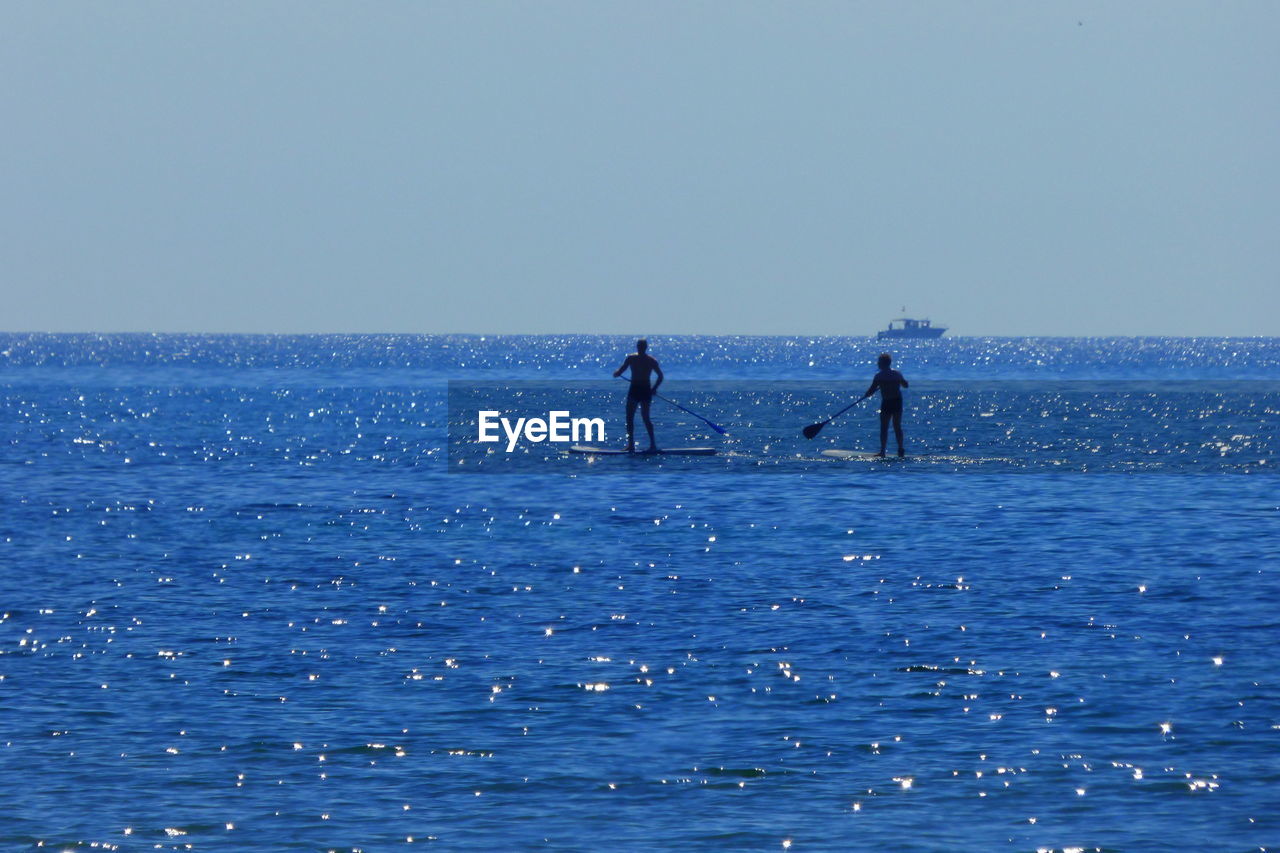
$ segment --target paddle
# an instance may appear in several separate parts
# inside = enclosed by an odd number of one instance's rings
[[[720,434],[727,436],[728,432],[723,428],[708,419],[661,395],[654,392],[654,396],[683,411],[703,421],[715,431]],[[628,381],[625,377],[618,377],[619,378]]]
[[[803,434],[805,438],[812,439],[819,433],[824,426],[866,398],[862,397],[847,406],[824,421],[812,424],[803,429]]]

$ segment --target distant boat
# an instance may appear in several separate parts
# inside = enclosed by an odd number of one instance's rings
[[[877,339],[914,338],[932,339],[941,337],[948,328],[932,326],[930,319],[897,318],[891,321],[887,329],[879,331],[877,335]]]

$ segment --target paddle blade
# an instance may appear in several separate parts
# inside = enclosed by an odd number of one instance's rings
[[[827,422],[823,422],[815,423],[808,426],[803,429],[803,436],[808,439],[813,439],[821,430],[825,426]]]

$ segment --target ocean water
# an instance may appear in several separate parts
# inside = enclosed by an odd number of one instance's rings
[[[467,407],[485,400],[534,412],[561,405],[606,418],[610,443],[620,443],[621,396],[608,378],[631,342],[617,337],[1,335],[0,352],[0,850],[724,849],[729,850],[1261,850],[1280,848],[1280,454],[1280,339],[947,339],[893,348],[908,379],[907,460],[847,461],[821,456],[821,448],[875,449],[875,411],[856,407],[806,442],[798,430],[830,415],[866,388],[879,344],[862,338],[654,338],[670,398],[728,429],[728,438],[660,400],[653,408],[662,444],[717,444],[717,457],[598,459],[530,443],[508,456],[470,442]]]

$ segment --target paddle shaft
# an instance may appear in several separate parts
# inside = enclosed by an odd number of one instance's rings
[[[703,416],[655,392],[652,392],[653,396],[701,420],[718,433],[722,435],[728,435],[726,430]],[[618,376],[618,378],[628,381],[625,377]]]
[[[822,428],[837,417],[855,406],[867,397],[861,397],[823,421],[811,425],[807,427],[802,431],[806,438],[812,439],[820,432]]]
[[[830,417],[823,422],[825,424],[829,423],[837,417],[855,406],[866,398],[859,398]]]

